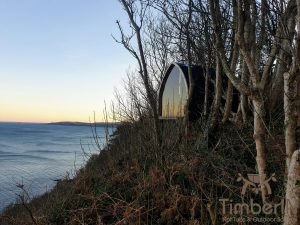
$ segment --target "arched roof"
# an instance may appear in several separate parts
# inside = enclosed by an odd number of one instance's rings
[[[159,112],[161,116],[162,114],[162,100],[165,87],[171,73],[175,67],[179,69],[179,70],[184,76],[187,86],[188,91],[190,87],[190,85],[188,71],[188,65],[186,64],[181,63],[177,62],[173,62],[169,67],[166,72],[161,84],[159,91]],[[193,65],[192,68],[192,74],[194,82],[196,87],[194,93],[195,97],[200,98],[204,95],[205,87],[205,75],[204,77],[205,72],[203,68],[200,66]],[[211,70],[211,74],[215,74],[212,72]]]
[[[205,94],[205,74],[207,74],[206,70],[202,66],[192,65],[191,70],[192,68],[192,74],[193,80],[195,84],[188,108],[189,114],[189,120],[197,120],[201,114],[203,110]],[[159,87],[158,104],[159,114],[162,115],[162,100],[166,84],[168,80],[170,75],[175,67],[179,69],[179,70],[184,76],[187,85],[188,93],[190,89],[190,85],[188,71],[188,65],[183,63],[175,62],[170,65],[165,74],[162,81],[160,88]],[[208,74],[210,77],[208,84],[208,97],[207,101],[208,107],[212,104],[214,95],[213,96],[214,91],[215,69],[208,69]],[[239,92],[234,88],[233,94],[232,111],[237,112],[239,101]],[[227,85],[227,81],[226,78],[222,84],[224,90]]]

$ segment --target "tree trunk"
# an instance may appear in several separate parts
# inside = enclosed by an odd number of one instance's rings
[[[291,158],[290,166],[288,172],[288,179],[287,184],[285,210],[284,221],[284,225],[299,225],[300,223],[300,150],[296,150],[293,154]]]
[[[228,121],[232,108],[233,89],[233,85],[229,78],[228,81],[226,96],[226,100],[223,118],[221,123],[225,123],[227,121]],[[237,62],[238,64],[239,53],[237,41],[235,38],[235,34],[237,27],[236,19],[234,19],[233,23],[234,23],[233,33],[232,40],[233,46],[231,51],[232,53],[230,65],[230,68],[233,72],[234,73],[236,72]],[[237,12],[236,8],[236,4],[237,3],[233,2],[233,8],[234,18],[237,18],[236,17]]]
[[[287,63],[287,54],[286,50],[281,49],[279,52],[278,57],[278,61],[276,64],[276,69],[275,71],[273,84],[271,90],[271,92],[270,97],[271,95],[270,102],[270,113],[278,104],[282,104],[283,102],[282,94],[284,91],[284,87],[283,89],[284,83],[283,75],[285,71],[286,73]],[[282,41],[285,42],[286,40]]]
[[[194,81],[192,74],[192,62],[191,49],[189,35],[187,35],[187,43],[188,61],[188,72],[189,82],[188,99],[186,105],[186,112],[184,124],[185,124],[185,135],[187,136],[189,135],[190,125],[190,116],[192,113],[191,108],[190,110],[190,105],[192,101],[195,84]]]
[[[209,88],[208,89],[209,82],[209,67],[207,63],[205,73],[206,74],[205,77],[205,91],[204,104],[203,113],[205,118],[207,118],[208,112],[208,102]]]
[[[223,117],[222,122],[223,123],[227,122],[230,116],[231,111],[232,107],[233,90],[233,86],[230,80],[228,78],[228,82],[226,96],[226,101],[225,106],[224,113]]]
[[[241,110],[243,123],[244,125],[246,124],[248,120],[248,116],[250,111],[249,109],[248,96],[245,95],[241,93]],[[246,65],[243,59],[243,70],[242,74],[241,79],[243,83],[249,83],[249,73]]]
[[[157,106],[157,103],[156,94],[150,81],[148,72],[146,60],[143,46],[142,42],[141,33],[140,29],[136,28],[135,29],[137,37],[137,41],[141,60],[142,64],[142,67],[143,71],[141,71],[141,75],[143,79],[145,88],[146,90],[147,98],[150,104],[153,115],[154,121],[154,126],[157,146],[159,149],[162,143],[161,130],[160,126],[159,117]]]
[[[286,161],[288,174],[288,179],[286,189],[286,200],[284,220],[284,225],[300,225],[300,150],[293,152],[297,148],[296,144],[298,140],[296,138],[296,130],[299,130],[300,121],[299,119],[300,107],[299,100],[300,102],[299,88],[300,88],[299,84],[300,68],[299,64],[300,56],[300,11],[300,0],[297,0],[297,34],[295,42],[295,51],[293,55],[292,65],[289,71],[284,74],[284,96],[285,118],[285,124],[286,128],[285,132],[286,144],[286,153],[287,157]]]
[[[288,171],[288,167],[289,168],[292,155],[296,148],[296,123],[294,111],[293,103],[295,96],[295,82],[293,78],[289,72],[284,73],[284,98],[285,120],[285,136],[286,158],[286,167]]]
[[[259,99],[255,99],[254,101],[253,99],[254,115],[254,137],[253,135],[256,145],[256,149],[257,153],[256,158],[258,172],[260,176],[260,183],[263,184],[264,180],[263,174],[264,175],[266,171],[266,158],[265,151],[266,153],[265,138],[266,131],[264,121],[265,116],[265,112],[263,100]],[[262,199],[265,203],[266,197],[266,189],[264,185],[262,185],[261,188],[262,195]]]
[[[297,76],[299,76],[299,67],[300,53],[299,49],[300,45],[300,33],[298,29],[298,33],[296,37],[295,44],[295,51],[291,50],[292,42],[294,36],[288,37],[289,39],[283,43],[284,50],[292,55],[291,60],[290,67],[289,71],[284,73],[284,100],[285,122],[285,134],[286,156],[286,165],[287,171],[289,170],[291,158],[293,153],[296,149],[296,120],[295,101],[299,101],[297,98]],[[287,26],[290,32],[295,29],[295,21],[297,21],[297,26],[299,30],[300,26],[300,0],[297,0],[297,13],[298,21],[293,17],[289,18]]]
[[[217,55],[216,58],[216,77],[215,92],[215,96],[213,104],[212,111],[211,116],[212,114],[211,121],[211,128],[212,130],[215,129],[218,123],[219,112],[221,103],[222,89],[222,85],[221,68],[220,61]]]
[[[192,113],[190,110],[190,104],[192,101],[193,94],[195,86],[195,83],[192,74],[192,60],[191,43],[190,28],[190,24],[192,20],[192,0],[189,0],[188,5],[188,17],[187,21],[184,26],[185,30],[186,37],[187,41],[186,46],[187,44],[187,49],[188,67],[189,87],[188,94],[188,98],[186,106],[187,108],[185,118],[185,122],[184,120],[185,126],[185,133],[187,137],[189,134],[189,130],[190,114]]]

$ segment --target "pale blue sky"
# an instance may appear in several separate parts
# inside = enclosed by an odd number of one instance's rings
[[[118,0],[0,0],[0,121],[26,121],[43,122],[67,120],[73,120],[88,121],[95,111],[100,119],[102,112],[104,99],[109,103],[113,98],[114,87],[120,87],[129,65],[134,65],[135,61],[131,58],[130,54],[112,39],[111,34],[118,36],[118,30],[115,22],[118,18],[125,25],[128,20]]]

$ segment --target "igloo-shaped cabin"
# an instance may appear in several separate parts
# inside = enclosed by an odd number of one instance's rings
[[[204,68],[200,66],[192,65],[192,75],[195,85],[192,95],[190,103],[187,107],[188,94],[190,86],[188,72],[188,65],[181,63],[172,63],[165,74],[160,87],[159,92],[159,113],[161,119],[172,119],[181,118],[185,116],[187,108],[189,112],[189,120],[193,121],[199,119],[204,109],[205,95],[205,76],[206,72]],[[208,99],[207,106],[209,111],[212,104],[214,96],[214,91],[215,69],[209,69],[208,74],[210,77],[210,81],[208,84]],[[239,101],[239,95],[238,91],[234,88],[232,103],[232,111],[237,112]],[[223,92],[227,87],[227,79],[222,80]],[[224,106],[225,100],[223,97],[222,102]]]
[[[188,72],[188,65],[181,63],[172,63],[169,67],[162,81],[159,92],[159,111],[161,119],[174,119],[184,117],[186,112],[186,107],[188,96],[189,88],[190,86]],[[192,75],[195,82],[195,86],[190,103],[188,107],[190,112],[189,119],[191,120],[195,120],[199,118],[204,107],[205,91],[205,71],[202,67],[198,66],[192,66]],[[208,102],[209,106],[212,102],[213,96],[209,95]],[[209,73],[212,77],[215,74],[213,70],[209,70]],[[212,93],[213,86],[211,83],[209,86],[210,91],[208,92]]]

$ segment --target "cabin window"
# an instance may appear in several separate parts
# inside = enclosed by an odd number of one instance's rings
[[[169,75],[164,88],[162,98],[162,116],[171,118],[174,117],[183,117],[185,114],[185,105],[187,101],[188,97],[188,90],[186,80],[183,73],[180,71],[178,67],[174,66],[174,67]]]

